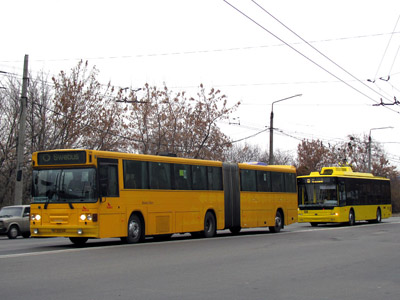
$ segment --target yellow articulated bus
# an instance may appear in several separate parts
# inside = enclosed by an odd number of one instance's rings
[[[90,150],[53,150],[33,153],[32,160],[33,166],[31,212],[31,237],[68,237],[73,243],[81,245],[91,238],[106,238],[117,237],[128,243],[136,243],[144,240],[145,236],[168,237],[175,233],[200,233],[207,237],[215,236],[217,230],[228,229],[233,233],[238,233],[242,228],[267,227],[273,232],[279,232],[281,228],[297,221],[296,169],[291,166],[264,166],[249,164],[224,163],[217,161],[212,161],[161,156],[132,154]]]
[[[300,176],[297,178],[298,188],[298,203],[299,207],[298,222],[310,222],[312,226],[325,223],[338,222],[347,223],[352,226],[357,221],[366,220],[372,222],[381,222],[382,218],[389,218],[392,213],[390,185],[390,180],[382,177],[376,177],[369,173],[365,173],[353,172],[351,167],[326,167],[321,169],[321,173],[313,172],[306,176]]]

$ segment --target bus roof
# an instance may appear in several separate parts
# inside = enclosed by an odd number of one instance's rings
[[[320,173],[318,172],[311,172],[309,175],[299,176],[299,178],[314,177],[326,176],[337,177],[345,177],[373,179],[387,179],[383,177],[377,177],[370,173],[354,172],[351,167],[345,166],[347,167],[324,167],[322,168]]]
[[[44,164],[40,164],[39,155],[54,153],[65,154],[81,153],[85,156],[89,155],[89,157],[94,156],[95,160],[98,157],[107,158],[116,158],[133,160],[152,161],[157,162],[202,165],[222,167],[223,161],[214,161],[210,160],[196,159],[177,157],[158,155],[139,154],[118,152],[83,149],[54,149],[56,150],[40,151],[34,152],[32,155],[32,162],[34,167],[53,167],[59,165],[69,164],[70,166],[74,165],[87,164],[88,160],[89,164],[93,164],[94,160],[83,158],[75,160],[75,162],[71,159],[59,159],[57,164],[53,162],[49,155],[48,163]],[[279,165],[267,165],[263,163],[238,163],[239,169],[246,169],[295,173],[296,171],[295,166]]]

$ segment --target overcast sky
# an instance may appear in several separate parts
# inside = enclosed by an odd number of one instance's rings
[[[382,143],[393,164],[400,165],[400,105],[384,106],[373,106],[383,99],[383,103],[393,103],[395,97],[400,100],[400,20],[400,0],[345,0],[328,1],[306,0],[254,1],[246,0],[179,0],[47,1],[1,1],[0,15],[2,22],[0,56],[0,71],[22,75],[24,54],[29,54],[29,69],[34,74],[43,71],[52,75],[73,68],[80,59],[88,60],[91,66],[95,65],[100,71],[100,81],[122,87],[140,88],[146,83],[161,87],[164,83],[175,92],[183,90],[194,96],[201,82],[208,88],[219,88],[232,104],[240,100],[242,104],[233,116],[232,122],[241,124],[218,123],[222,130],[234,140],[252,136],[268,127],[272,102],[298,94],[303,95],[274,105],[274,127],[280,131],[274,134],[274,148],[290,152],[295,156],[298,143],[303,139],[320,139],[327,144],[345,140],[349,134],[361,135],[372,133],[372,139]],[[269,133],[265,132],[245,141],[265,149],[269,148]],[[387,126],[395,127],[391,129],[370,130]],[[0,74],[0,84],[4,76]]]

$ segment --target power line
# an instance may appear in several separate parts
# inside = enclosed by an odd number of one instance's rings
[[[194,50],[188,51],[181,51],[158,53],[149,53],[133,55],[109,56],[103,56],[80,58],[63,58],[47,59],[43,59],[31,60],[37,62],[77,61],[82,60],[105,60],[124,59],[128,59],[146,57],[166,56],[183,55],[202,54],[206,53],[219,52],[238,51],[260,49],[265,48],[286,46],[285,42],[280,44],[268,45],[251,46],[237,47],[226,48],[212,49]],[[309,43],[319,43],[339,41],[355,39],[367,38],[372,37],[377,37],[390,34],[400,34],[400,30],[396,32],[382,33],[344,37],[334,38],[318,40],[309,41]],[[18,63],[21,61],[11,60],[6,61],[0,61],[0,63]],[[290,43],[293,45],[297,45],[302,43],[299,42],[297,43]]]
[[[399,46],[395,55],[393,62],[389,71],[389,77],[392,70],[395,63],[395,62],[400,50],[400,43]]]
[[[390,44],[393,36],[393,34],[392,33],[389,39],[388,43],[386,47],[383,55],[377,70],[375,75],[374,79],[375,81],[377,77],[383,61],[385,57]],[[400,19],[400,15],[399,14],[399,18],[398,18],[394,27],[393,32],[395,32],[395,30]],[[391,70],[391,68],[389,73],[390,75]],[[393,63],[394,65],[394,62]]]
[[[297,53],[324,71],[337,79],[349,87],[375,103],[380,103],[355,87],[351,85],[328,70],[307,56],[273,33],[269,30],[239,9],[230,3],[226,0],[223,0],[223,1],[249,20],[268,33],[283,43]],[[385,108],[389,109],[394,112],[400,114],[398,111],[385,107]],[[387,98],[383,96],[382,96],[382,98]]]
[[[287,26],[278,19],[264,8],[260,5],[254,0],[251,1],[255,4],[261,9],[275,20],[284,27],[301,40],[314,50],[321,55],[340,69],[360,83],[380,96],[383,97],[382,95],[373,89],[365,83],[346,70],[331,59],[323,53],[313,46],[307,41]],[[376,102],[375,100],[372,101]]]

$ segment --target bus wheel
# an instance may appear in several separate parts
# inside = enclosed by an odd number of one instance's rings
[[[12,225],[9,229],[8,233],[7,234],[8,238],[11,239],[16,239],[19,234],[19,230],[17,226],[16,225]]]
[[[283,221],[281,213],[278,211],[277,211],[275,219],[275,226],[270,226],[269,229],[272,233],[276,233],[280,232],[280,231],[282,227]]]
[[[317,227],[318,225],[318,223],[316,222],[312,222],[310,223],[312,227]]]
[[[128,231],[127,229],[128,235],[129,236],[121,238],[122,241],[129,244],[136,243],[140,242],[144,240],[144,227],[142,222],[138,216],[134,214],[129,218],[128,225]]]
[[[380,223],[382,219],[381,212],[380,208],[378,207],[376,214],[376,221],[375,219],[376,223]]]
[[[355,215],[353,209],[351,209],[349,213],[349,220],[348,224],[349,226],[353,226],[355,223]]]
[[[82,246],[87,242],[88,238],[84,237],[71,237],[69,238],[71,242],[77,246]]]
[[[204,237],[208,238],[213,237],[216,235],[216,220],[214,214],[210,212],[207,212],[205,217],[204,224]]]

